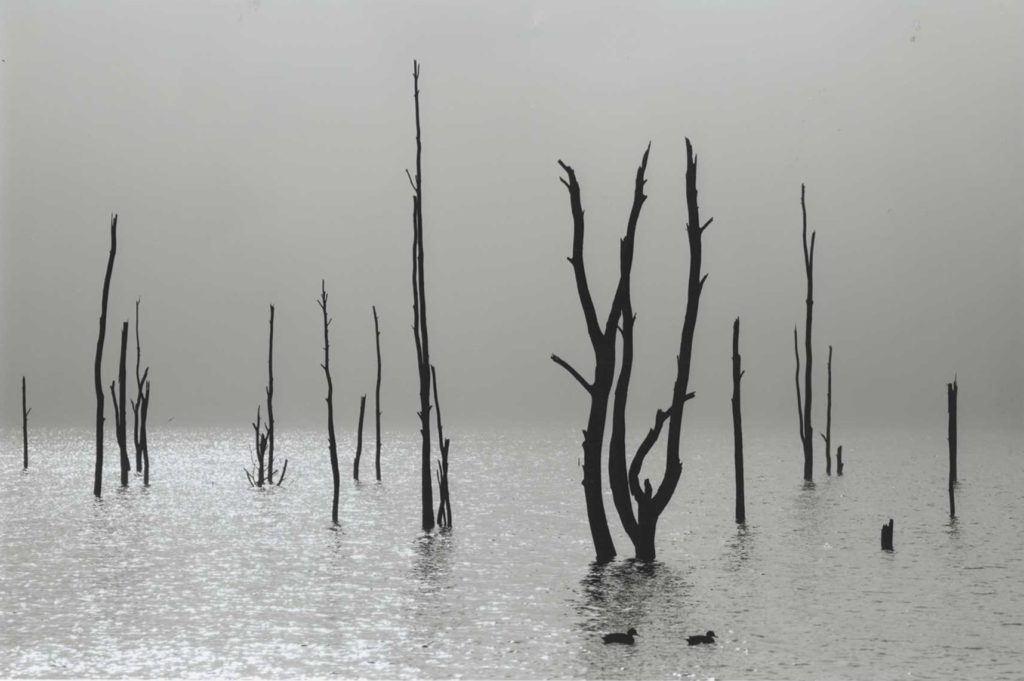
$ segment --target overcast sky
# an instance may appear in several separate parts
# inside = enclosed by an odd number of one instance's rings
[[[579,176],[587,222],[586,261],[600,315],[608,312],[637,164],[651,140],[646,203],[639,224],[633,288],[637,353],[629,414],[636,435],[670,399],[686,297],[685,136],[699,154],[700,213],[715,220],[704,239],[705,288],[697,326],[686,424],[729,423],[731,320],[741,316],[745,422],[796,428],[792,331],[804,314],[799,185],[806,182],[809,226],[817,232],[815,284],[815,426],[824,426],[827,346],[834,345],[834,425],[940,425],[945,418],[945,382],[959,374],[962,425],[1020,425],[1024,400],[1024,12],[1019,2],[714,2],[618,3],[232,2],[2,2],[0,80],[0,413],[7,424],[20,418],[20,376],[27,374],[34,424],[89,424],[94,415],[93,362],[111,212],[120,216],[103,370],[107,381],[116,376],[119,330],[140,295],[143,363],[152,367],[152,423],[247,425],[264,396],[269,303],[276,303],[275,406],[278,428],[323,425],[322,326],[316,300],[324,277],[330,294],[332,364],[339,429],[355,425],[360,394],[374,394],[373,304],[381,316],[384,426],[412,426],[418,405],[411,303],[411,198],[404,170],[415,164],[412,59],[421,60],[426,268],[431,343],[447,430],[495,424],[584,426],[589,400],[574,381],[548,358],[555,351],[589,376],[594,365],[569,263],[573,223],[557,160],[571,164]]]

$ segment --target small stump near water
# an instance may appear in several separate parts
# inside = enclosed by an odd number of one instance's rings
[[[881,546],[882,550],[893,551],[893,540],[894,522],[891,518],[887,524],[882,526],[881,531]]]

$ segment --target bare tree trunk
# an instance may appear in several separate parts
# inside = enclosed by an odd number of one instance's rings
[[[947,384],[948,414],[949,471],[948,489],[950,510],[950,517],[955,518],[955,486],[957,479],[957,403],[958,385],[955,378],[953,383]]]
[[[137,299],[135,307],[136,311],[136,345],[137,349],[136,358],[136,375],[137,395],[136,400],[131,402],[133,414],[133,439],[136,457],[136,471],[141,472],[143,468],[143,445],[140,430],[140,410],[143,398],[143,388],[147,381],[148,367],[140,376],[141,362],[141,349],[139,333],[139,306],[141,301],[141,297]]]
[[[102,295],[101,312],[99,323],[99,333],[94,365],[94,385],[97,405],[96,416],[96,457],[94,483],[94,496],[101,497],[102,481],[103,455],[104,403],[104,399],[101,369],[104,342],[105,338],[107,306],[111,276],[116,252],[116,237],[117,215],[111,217],[111,242]]]
[[[378,318],[375,307],[373,306],[377,360],[377,375],[375,396],[376,398],[376,405],[375,409],[376,417],[376,448],[375,465],[376,479],[379,483],[381,479],[380,456],[381,452],[381,424],[380,393],[382,368],[380,348],[380,336]]]
[[[322,310],[324,330],[324,361],[322,367],[325,373],[328,390],[326,399],[328,416],[328,440],[333,483],[332,520],[333,524],[338,525],[338,512],[340,485],[340,476],[333,416],[333,385],[329,367],[329,325],[333,319],[328,319],[327,305],[328,297],[323,279],[321,298],[318,302]]]
[[[888,524],[882,526],[881,535],[881,549],[888,551],[893,551],[894,520],[890,519]]]
[[[26,471],[29,467],[28,448],[28,441],[27,426],[28,416],[31,410],[27,405],[26,379],[23,375],[22,384],[23,421],[23,466]]]
[[[803,218],[803,244],[804,262],[807,285],[805,335],[805,356],[806,360],[805,373],[804,401],[801,406],[801,399],[799,385],[799,352],[797,348],[797,386],[798,410],[802,409],[800,421],[800,433],[804,456],[804,481],[813,481],[813,430],[811,417],[812,411],[812,319],[813,293],[813,260],[816,232],[812,232],[809,249],[807,239],[807,217],[805,199],[805,185],[801,184],[801,206]],[[796,338],[796,330],[793,337]]]
[[[147,433],[147,426],[148,412],[150,401],[150,383],[147,379],[145,387],[145,392],[141,397],[142,404],[141,409],[140,443],[142,452],[142,457],[144,481],[144,486],[149,486],[149,463]],[[148,375],[148,367],[146,372]]]
[[[825,442],[826,470],[826,475],[830,477],[832,464],[831,457],[831,420],[832,402],[831,397],[832,375],[831,369],[832,353],[833,349],[831,345],[829,347],[828,370],[827,416],[826,427],[826,432],[821,435]]]
[[[843,471],[844,465],[842,459],[842,446],[837,447],[836,461],[837,459],[837,475],[839,476],[843,475]]]
[[[438,526],[445,528],[452,528],[452,520],[448,479],[448,457],[450,440],[444,437],[441,415],[441,410],[437,387],[436,370],[432,364],[431,369],[433,382],[434,402],[436,409],[438,436],[441,452],[441,461],[438,466],[439,502],[436,521]]]
[[[115,411],[116,435],[120,453],[121,487],[128,487],[128,474],[131,470],[127,447],[126,432],[126,356],[129,324],[126,320],[122,327],[118,381],[119,395],[114,394],[114,382],[111,383],[111,393]]]
[[[268,368],[269,381],[266,389],[268,413],[267,422],[267,429],[269,448],[267,472],[268,476],[267,483],[273,486],[274,466],[274,432],[275,426],[273,412],[273,339],[274,317],[274,305],[270,305]]]
[[[602,449],[608,404],[614,379],[618,325],[620,318],[624,321],[624,330],[631,327],[633,319],[631,309],[625,309],[629,304],[629,280],[632,264],[634,234],[641,208],[646,197],[643,193],[644,177],[649,150],[649,145],[637,173],[633,204],[627,227],[627,235],[620,248],[620,279],[604,328],[600,326],[588,283],[583,253],[585,226],[580,187],[572,167],[559,160],[559,164],[567,174],[568,180],[560,179],[569,191],[573,228],[572,254],[568,259],[573,268],[576,286],[595,358],[594,380],[590,383],[566,361],[553,354],[551,359],[570,373],[590,395],[591,401],[587,427],[583,432],[583,484],[589,524],[598,562],[609,562],[616,556],[616,550],[609,529],[603,501],[602,476]],[[624,426],[625,399],[629,381],[629,369],[624,358],[625,379],[620,378],[622,408],[613,414],[613,427],[609,450],[610,481],[617,510],[631,539],[637,534],[636,523],[628,496],[628,482],[625,477]],[[621,429],[615,428],[620,412],[623,420]]]
[[[734,446],[736,497],[735,515],[737,524],[745,524],[745,509],[743,444],[741,410],[741,380],[745,372],[741,370],[741,359],[739,347],[740,320],[738,316],[733,325],[733,355],[732,359],[733,387],[732,407],[734,431]]]
[[[414,193],[413,204],[414,240],[413,265],[414,321],[420,390],[420,412],[422,442],[421,461],[421,515],[423,531],[430,531],[434,526],[430,454],[430,384],[429,341],[427,323],[424,264],[422,193],[422,152],[418,80],[420,71],[418,62],[414,61],[414,95],[416,130],[416,179],[410,178]]]
[[[366,396],[364,393],[361,397],[357,436],[357,449],[354,460],[353,467],[353,479],[359,481],[359,466],[361,458],[363,428],[365,409]]]

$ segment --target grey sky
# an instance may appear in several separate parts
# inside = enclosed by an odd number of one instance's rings
[[[88,424],[94,413],[92,366],[111,211],[121,214],[104,367],[108,380],[115,376],[119,326],[141,294],[143,361],[153,367],[153,422],[248,424],[266,385],[267,304],[276,303],[275,409],[279,427],[324,424],[319,285],[325,277],[330,298],[335,404],[340,429],[355,424],[360,393],[372,395],[375,366],[371,304],[381,313],[385,426],[412,426],[417,405],[410,285],[411,199],[404,169],[414,163],[411,60],[421,60],[427,281],[431,339],[448,431],[476,424],[584,424],[588,402],[575,382],[547,358],[554,351],[589,375],[592,358],[569,264],[572,224],[557,159],[576,168],[587,216],[586,260],[599,310],[605,314],[618,273],[617,245],[630,207],[633,176],[646,143],[653,141],[634,272],[637,354],[630,413],[638,434],[669,399],[685,301],[684,136],[699,154],[700,211],[716,220],[705,236],[705,270],[710,274],[698,320],[687,424],[729,422],[731,321],[741,315],[745,421],[796,426],[792,328],[804,318],[799,183],[807,183],[809,226],[817,231],[815,311],[815,424],[823,427],[827,347],[834,344],[835,424],[934,424],[945,418],[945,382],[959,372],[962,424],[1020,424],[1024,398],[1024,58],[1021,5],[1015,2],[683,3],[186,3],[168,2],[5,2],[1,5],[0,390],[4,422],[19,417],[19,376],[27,374],[35,424]]]

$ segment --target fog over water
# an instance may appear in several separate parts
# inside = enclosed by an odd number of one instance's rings
[[[0,421],[19,419],[20,377],[27,374],[33,425],[87,425],[94,416],[92,370],[111,212],[120,214],[104,367],[106,381],[116,376],[117,330],[140,295],[143,363],[153,368],[152,430],[164,423],[246,425],[265,396],[268,304],[276,304],[275,413],[278,429],[321,425],[325,419],[319,286],[325,278],[331,299],[335,410],[340,428],[352,428],[362,393],[372,394],[375,368],[372,304],[381,315],[384,426],[410,427],[417,408],[410,283],[411,199],[404,170],[415,162],[411,61],[421,60],[426,270],[432,357],[437,367],[447,432],[465,425],[583,425],[588,403],[575,381],[548,359],[554,351],[589,375],[593,360],[569,264],[572,224],[557,159],[576,168],[587,221],[586,261],[600,315],[608,312],[637,164],[648,141],[653,142],[633,277],[637,353],[629,413],[640,429],[669,401],[683,316],[688,261],[683,184],[686,136],[699,156],[700,211],[715,221],[704,237],[705,288],[698,320],[686,423],[725,424],[729,421],[731,320],[742,317],[744,416],[748,424],[791,424],[796,443],[792,329],[804,319],[799,185],[806,182],[809,228],[817,231],[815,270],[815,426],[824,426],[827,345],[834,345],[834,431],[852,425],[944,427],[947,381],[959,376],[962,425],[1019,425],[1024,403],[1024,57],[1022,5],[1014,2],[702,3],[236,3],[4,2],[0,11]]]

